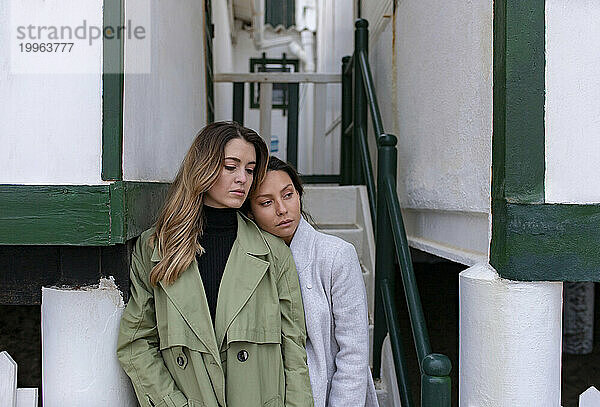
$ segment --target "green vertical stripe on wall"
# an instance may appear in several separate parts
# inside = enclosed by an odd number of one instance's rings
[[[102,86],[102,171],[101,175],[103,180],[122,180],[123,118],[124,50],[124,40],[122,35],[120,39],[111,39],[103,38],[103,63]],[[103,17],[105,27],[117,27],[123,25],[124,10],[123,5],[123,0],[104,0]]]
[[[492,179],[492,236],[490,250],[490,262],[503,277],[517,279],[516,265],[512,260],[515,234],[511,232],[507,204],[544,204],[545,143],[544,107],[545,103],[545,2],[538,0],[494,0],[493,95]],[[543,216],[543,211],[533,206],[525,214],[531,216]],[[526,247],[535,247],[536,235],[526,234],[531,243]],[[532,277],[524,274],[519,279],[528,279]],[[510,272],[505,269],[508,264],[512,264]],[[531,221],[543,222],[538,218]],[[527,273],[524,266],[522,272]]]
[[[505,118],[505,197],[514,202],[527,203],[544,203],[545,144],[544,108],[545,104],[545,2],[541,0],[506,0],[505,19],[505,98],[504,103],[506,111]]]
[[[492,148],[492,176],[491,189],[492,234],[490,246],[490,262],[496,269],[505,250],[505,233],[503,226],[505,203],[504,197],[505,191],[505,132],[506,110],[506,69],[505,65],[506,57],[506,0],[495,0],[493,13],[494,17],[493,22],[493,125]]]
[[[536,0],[495,0],[494,5],[494,106],[493,151],[493,197],[498,198],[503,197],[512,202],[527,203],[544,203],[545,144],[544,108],[545,102],[545,8],[544,1]]]

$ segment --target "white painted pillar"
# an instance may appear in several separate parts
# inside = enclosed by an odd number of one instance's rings
[[[265,142],[270,152],[270,142],[272,134],[272,95],[273,83],[260,83],[260,111],[259,134]]]
[[[17,364],[5,350],[0,353],[0,405],[3,407],[37,407],[38,403],[38,388],[17,388]]]
[[[313,172],[319,174],[326,174],[329,162],[332,157],[326,157],[325,153],[326,149],[325,142],[325,122],[327,110],[327,84],[314,84],[314,104],[312,152],[313,168]]]
[[[314,115],[315,110],[314,101],[314,84],[309,83],[299,85],[299,125],[298,148],[298,169],[300,173],[307,174],[315,174],[315,170],[313,162]],[[304,52],[303,64],[304,72],[315,72],[314,55],[315,48],[314,33],[309,30],[303,30],[301,33],[302,48]]]
[[[459,406],[464,407],[512,407],[517,406],[538,407],[559,407],[561,394],[562,282],[520,282],[502,279],[489,264],[478,264],[462,272],[459,277],[459,300],[460,304],[459,327],[460,346],[459,355]]]
[[[600,392],[593,386],[592,386],[581,394],[579,398],[579,407],[598,407],[600,404]]]
[[[76,289],[42,288],[42,394],[44,407],[75,407],[79,406],[94,407],[116,406],[123,407],[138,405],[129,379],[120,367],[116,356],[117,334],[124,306],[121,293],[112,280],[101,279],[99,287]]]
[[[17,391],[17,365],[10,355],[5,351],[0,352],[0,400],[5,407],[16,407]]]

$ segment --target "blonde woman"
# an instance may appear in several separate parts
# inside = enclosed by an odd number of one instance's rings
[[[190,407],[250,407],[313,406],[307,367],[305,346],[306,334],[299,282],[290,250],[281,240],[261,231],[254,223],[237,212],[249,194],[264,177],[268,154],[265,142],[253,131],[231,122],[219,122],[208,125],[199,133],[189,150],[176,177],[155,227],[143,233],[135,245],[131,268],[131,297],[122,317],[117,354],[123,368],[131,379],[141,406]]]

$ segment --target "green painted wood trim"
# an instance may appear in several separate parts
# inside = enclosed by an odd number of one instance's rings
[[[122,243],[138,235],[153,224],[167,193],[169,184],[165,183],[131,182],[118,181],[108,185],[82,186],[0,185],[0,205],[2,209],[0,216],[0,245],[57,245],[104,246]]]
[[[0,185],[0,205],[2,209],[0,216],[0,245],[43,245],[47,244],[62,245],[100,245],[107,244],[109,240],[109,202],[108,185],[90,186],[44,186]]]
[[[124,201],[126,230],[123,236],[128,240],[139,235],[154,223],[161,209],[171,184],[167,183],[156,183],[124,182]]]
[[[102,103],[102,167],[101,174],[102,180],[122,180],[123,118],[124,52],[124,39],[111,39],[103,38],[103,45]],[[103,15],[104,25],[114,27],[123,25],[124,13],[123,0],[104,0]]]
[[[125,193],[125,183],[121,181],[118,181],[110,184],[109,193],[110,212],[109,239],[109,244],[124,243],[127,231],[127,226],[126,219],[127,211]]]
[[[540,204],[518,204],[508,203],[495,215],[499,217],[497,222],[502,224],[502,239],[497,240],[498,247],[492,264],[503,278],[515,280],[542,281],[600,281],[600,257],[597,252],[600,245],[600,205]]]
[[[492,178],[492,237],[490,247],[490,262],[502,277],[515,280],[558,280],[581,281],[597,279],[596,270],[600,270],[600,261],[595,261],[589,255],[590,246],[579,244],[583,241],[597,242],[599,236],[585,225],[596,216],[597,206],[575,205],[548,205],[544,203],[545,151],[545,2],[536,0],[494,0],[493,99]]]
[[[544,203],[545,145],[544,108],[545,104],[545,6],[543,1],[535,0],[495,0],[494,5],[494,99],[493,170],[497,172],[495,197],[503,196],[514,202],[525,203]]]

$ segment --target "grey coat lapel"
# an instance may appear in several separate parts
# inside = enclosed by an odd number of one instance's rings
[[[302,217],[301,218],[298,227],[291,242],[290,246],[297,270],[299,274],[308,268],[312,264],[314,242],[316,235],[315,229]]]

